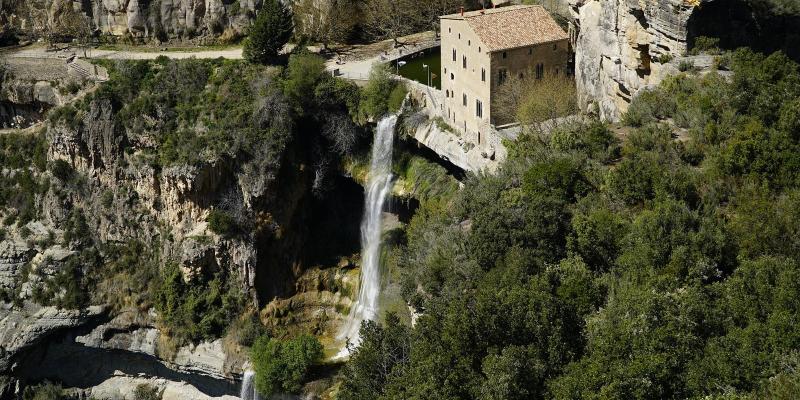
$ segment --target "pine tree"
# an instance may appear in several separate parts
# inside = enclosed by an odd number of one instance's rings
[[[249,62],[263,64],[274,63],[278,57],[279,53],[292,36],[293,32],[293,17],[291,11],[279,0],[266,0],[250,30],[249,36],[244,45],[244,56]]]

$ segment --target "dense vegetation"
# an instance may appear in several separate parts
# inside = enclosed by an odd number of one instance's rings
[[[666,80],[659,88],[636,99],[626,119],[631,130],[622,141],[605,126],[593,124],[565,127],[545,136],[531,133],[512,146],[511,158],[498,176],[473,177],[453,198],[427,200],[409,226],[403,259],[405,297],[424,314],[412,330],[389,317],[384,325],[368,323],[362,327],[363,343],[345,368],[342,399],[700,398],[708,395],[730,398],[791,398],[800,393],[799,354],[800,243],[796,238],[800,225],[800,78],[797,65],[779,53],[766,57],[741,50],[730,57],[731,79],[715,73],[700,77],[683,74]]]
[[[251,352],[251,358],[254,365],[256,376],[255,382],[257,391],[265,396],[281,393],[299,393],[312,365],[320,361],[323,354],[323,347],[315,337],[308,335],[302,335],[289,340],[282,341],[263,336],[254,343]]]

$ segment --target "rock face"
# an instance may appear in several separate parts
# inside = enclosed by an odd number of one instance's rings
[[[602,119],[614,121],[619,120],[638,91],[661,82],[664,77],[675,70],[667,60],[682,56],[687,51],[689,18],[701,3],[711,0],[570,0],[573,17],[571,32],[575,50],[575,73],[579,96],[579,104],[584,111],[597,113]]]
[[[241,34],[250,23],[262,0],[236,0],[232,1],[214,0],[89,0],[78,2],[70,2],[73,8],[80,13],[97,33],[114,36],[128,36],[137,38],[156,39],[163,41],[171,39],[216,38],[224,34],[231,38]],[[62,15],[65,11],[61,0],[4,0],[0,5],[0,23],[7,25],[4,29],[13,30],[23,35],[34,37],[41,35],[51,26],[55,32],[66,33],[69,29]]]
[[[0,370],[5,371],[9,369],[17,357],[59,331],[81,326],[93,318],[100,316],[104,311],[102,307],[92,307],[82,310],[62,310],[52,307],[41,307],[30,305],[20,310],[7,311],[7,310],[0,311],[0,341],[2,345],[0,353]]]

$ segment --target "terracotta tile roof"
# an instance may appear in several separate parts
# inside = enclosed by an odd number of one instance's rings
[[[568,35],[556,22],[542,6],[526,6],[512,6],[469,12],[442,16],[443,19],[462,19],[466,21],[488,48],[488,52],[493,52],[568,39]]]

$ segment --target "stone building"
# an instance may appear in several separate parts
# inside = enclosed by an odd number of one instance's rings
[[[445,97],[442,116],[452,126],[461,131],[466,140],[482,147],[492,140],[488,136],[493,126],[507,122],[495,120],[492,113],[492,100],[498,89],[512,77],[539,79],[548,74],[558,75],[566,73],[569,56],[569,36],[542,6],[510,6],[441,16],[442,90]]]

